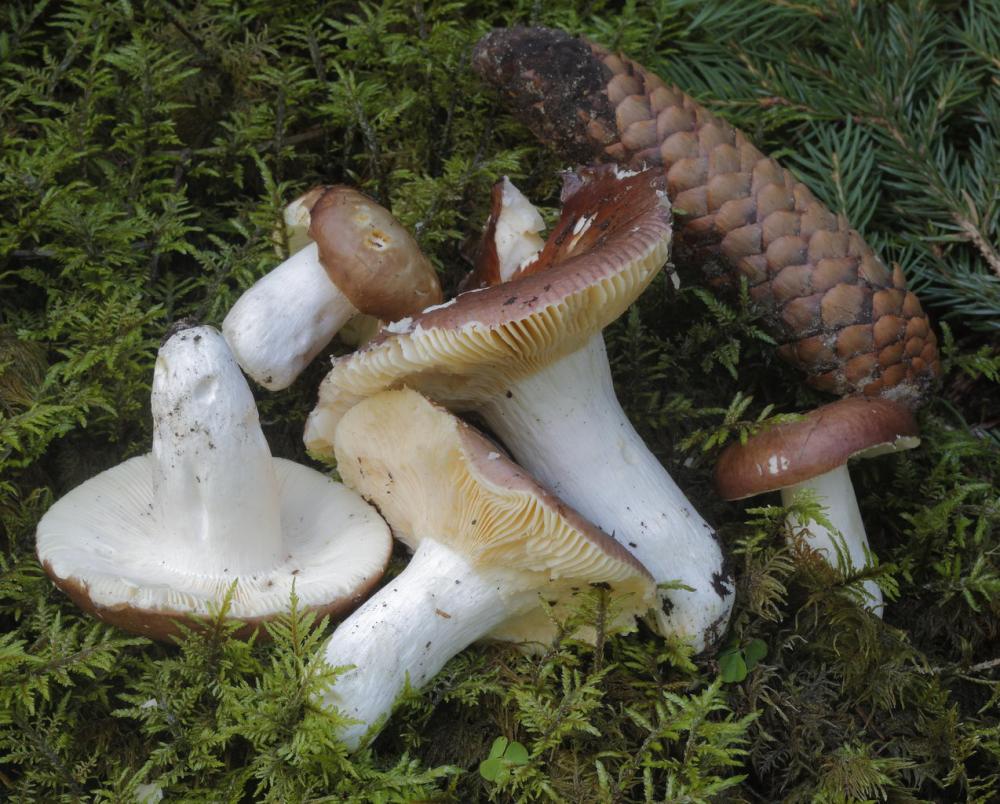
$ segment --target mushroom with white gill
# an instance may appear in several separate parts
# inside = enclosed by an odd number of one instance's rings
[[[161,347],[156,361],[151,399],[154,423],[153,452],[133,458],[86,481],[54,504],[38,523],[37,556],[53,581],[81,607],[120,628],[163,640],[177,632],[175,621],[209,616],[236,581],[228,615],[253,629],[262,621],[287,612],[293,587],[303,607],[327,614],[339,613],[356,605],[382,576],[392,547],[387,524],[355,492],[308,467],[270,456],[250,390],[220,333],[208,326],[194,326],[175,331]]]
[[[380,393],[356,405],[339,422],[336,443],[338,470],[346,482],[378,506],[398,537],[415,552],[406,568],[338,626],[325,648],[325,660],[334,667],[350,666],[322,696],[321,701],[357,721],[339,734],[352,751],[380,728],[406,684],[420,689],[449,659],[477,639],[489,636],[505,638],[526,633],[542,598],[559,607],[593,583],[611,587],[618,625],[626,627],[655,600],[655,586],[649,573],[628,551],[545,490],[472,428],[410,389]]]

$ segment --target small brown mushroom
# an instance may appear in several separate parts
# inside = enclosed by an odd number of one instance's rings
[[[716,467],[716,488],[724,500],[737,500],[780,489],[784,505],[788,505],[800,489],[811,489],[825,505],[833,531],[816,522],[807,523],[806,541],[836,567],[838,554],[842,553],[848,569],[864,566],[868,555],[868,541],[847,467],[849,458],[864,458],[912,448],[919,444],[918,427],[911,413],[904,407],[888,400],[848,398],[811,411],[800,420],[765,429],[743,444],[735,443],[722,452]],[[882,590],[872,581],[865,581],[866,605],[880,615],[882,606]]]

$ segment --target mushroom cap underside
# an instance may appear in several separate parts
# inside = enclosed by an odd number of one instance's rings
[[[510,593],[531,589],[559,595],[570,587],[603,582],[635,595],[639,612],[649,607],[655,588],[650,574],[628,551],[533,480],[478,432],[413,390],[383,392],[357,405],[342,419],[337,432],[337,466],[345,482],[378,506],[398,538],[415,550],[423,538],[431,538],[465,555],[475,570],[496,572],[508,580]]]
[[[671,231],[670,214],[661,172],[623,173],[611,167],[585,173],[563,209],[562,217],[536,261],[513,281],[485,289],[469,291],[444,304],[427,309],[421,315],[393,323],[363,349],[336,361],[320,389],[319,401],[307,424],[305,439],[309,448],[321,453],[330,453],[337,421],[357,401],[385,389],[407,385],[454,409],[469,409],[505,393],[510,384],[579,349],[594,335],[621,315],[642,292],[669,257]]]
[[[174,621],[211,616],[236,581],[228,616],[252,626],[288,611],[293,587],[302,608],[333,615],[345,611],[361,601],[381,577],[391,552],[391,537],[385,522],[358,495],[314,470],[281,458],[272,458],[279,491],[285,558],[279,566],[265,567],[251,576],[209,575],[199,571],[199,555],[176,555],[170,539],[161,537],[168,525],[155,522],[152,512],[153,464],[150,454],[135,457],[86,481],[54,504],[40,521],[37,532],[37,556],[54,582],[81,607],[113,625],[156,639],[167,639],[178,631]]]
[[[736,500],[802,483],[832,470],[855,457],[866,457],[913,448],[919,444],[919,428],[911,412],[903,406],[890,400],[852,397],[828,404],[804,414],[801,419],[765,429],[749,439],[746,444],[734,443],[725,449],[716,464],[715,486],[722,499]]]

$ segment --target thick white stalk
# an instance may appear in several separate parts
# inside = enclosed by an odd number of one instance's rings
[[[662,605],[656,612],[656,628],[663,634],[679,634],[701,650],[723,633],[734,597],[714,529],[698,514],[632,426],[615,395],[602,335],[598,333],[580,350],[515,384],[481,411],[488,424],[512,452],[517,462],[574,508],[624,545],[646,566],[658,582],[678,580],[694,590],[671,590],[661,593]]]
[[[806,525],[805,538],[810,547],[820,552],[831,565],[837,566],[838,547],[845,548],[851,565],[847,570],[862,568],[867,562],[868,540],[847,466],[845,464],[805,482],[781,489],[781,497],[784,505],[790,505],[796,493],[803,488],[815,492],[819,502],[825,506],[827,517],[836,532],[832,532],[823,525],[814,521],[804,523],[789,522],[790,527]],[[868,598],[865,605],[880,617],[884,606],[882,593],[875,581],[867,580],[862,583]]]
[[[298,375],[358,311],[330,279],[320,261],[316,242],[310,242],[258,281],[239,298],[225,318],[222,331],[242,369],[259,384],[271,390],[287,388]]]
[[[151,403],[154,424],[153,445],[153,500],[151,513],[159,529],[160,542],[172,542],[176,545],[177,569],[186,564],[192,573],[241,575],[273,567],[284,559],[278,490],[271,455],[259,425],[256,407],[248,385],[221,335],[211,327],[198,326],[175,333],[160,350],[155,364]]]
[[[510,579],[477,572],[462,555],[434,540],[424,538],[405,570],[339,625],[325,647],[325,660],[332,666],[353,665],[322,695],[321,704],[336,707],[345,715],[360,721],[338,734],[351,750],[355,750],[372,727],[379,728],[408,681],[412,688],[420,688],[441,669],[450,658],[512,616],[528,610],[536,603],[536,594],[510,586]]]

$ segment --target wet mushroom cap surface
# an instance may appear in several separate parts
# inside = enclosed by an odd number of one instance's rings
[[[392,323],[363,349],[337,361],[320,388],[319,402],[307,425],[305,438],[308,448],[329,453],[337,420],[361,398],[405,383],[451,408],[468,409],[505,392],[509,384],[581,348],[590,338],[622,314],[649,283],[668,258],[671,234],[670,213],[661,172],[623,173],[609,166],[588,173],[565,204],[560,221],[536,260],[513,281],[485,289],[466,292],[447,303],[430,308],[417,317]]]
[[[724,450],[716,465],[715,486],[722,499],[736,500],[798,484],[835,469],[854,457],[865,457],[912,448],[919,444],[919,428],[911,412],[901,405],[888,400],[853,397],[828,404],[807,413],[799,420],[770,427],[750,438],[746,444],[734,443]]]
[[[357,309],[366,314],[390,321],[412,315],[429,306],[440,303],[443,297],[435,270],[405,227],[377,202],[352,187],[338,185],[314,189],[300,199],[310,213],[309,237],[317,243],[320,260],[332,281]]]

